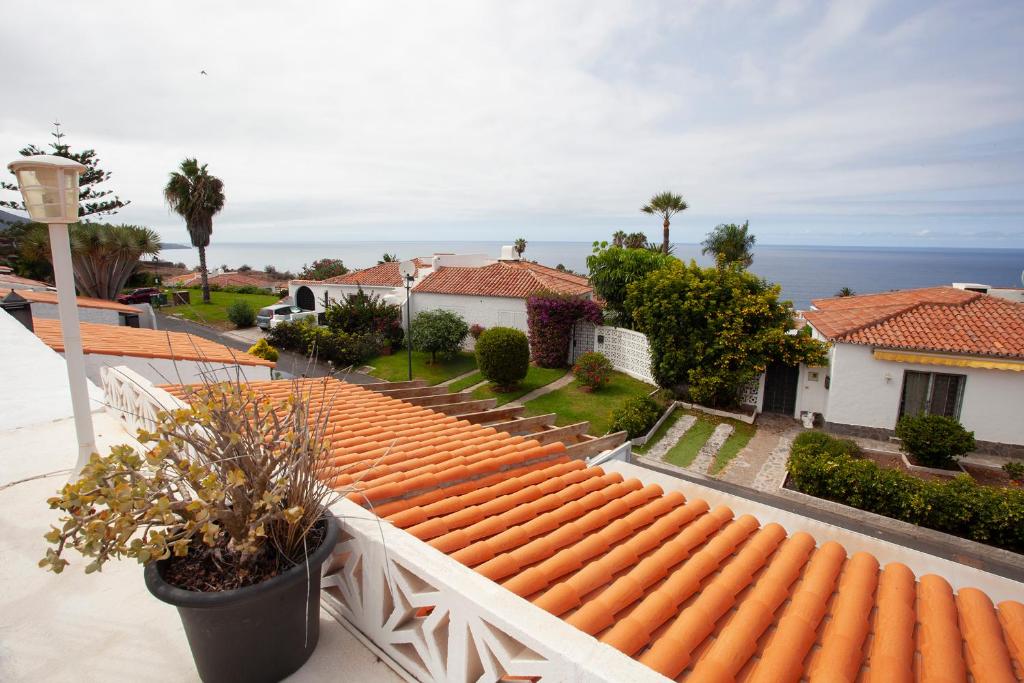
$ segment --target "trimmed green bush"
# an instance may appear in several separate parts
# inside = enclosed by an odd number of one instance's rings
[[[974,432],[967,430],[955,419],[939,415],[922,414],[915,416],[906,415],[899,420],[896,429],[896,436],[901,439],[901,449],[915,459],[918,464],[930,467],[950,467],[957,457],[961,457],[975,448]]]
[[[805,432],[794,440],[787,466],[790,483],[797,491],[896,519],[1024,554],[1024,490],[999,488],[979,485],[966,474],[951,480],[924,481],[895,469],[881,468],[872,461],[858,457],[858,449],[852,442],[835,439],[819,432]]]
[[[282,322],[272,328],[265,339],[275,347],[312,357],[323,362],[329,362],[338,367],[342,368],[358,364],[379,353],[386,341],[383,335],[375,333],[361,334],[350,334],[315,325],[309,318],[293,322]]]
[[[578,358],[573,368],[573,373],[581,385],[595,391],[609,382],[613,368],[610,361],[603,353],[591,351],[583,354]]]
[[[478,367],[482,376],[493,384],[499,390],[509,390],[525,378],[529,369],[530,350],[527,336],[519,330],[505,327],[492,327],[482,332],[475,345],[475,351]]]
[[[279,354],[278,350],[269,344],[264,337],[248,349],[248,353],[257,357],[274,362],[276,362],[279,358]]]
[[[312,320],[306,318],[293,322],[287,321],[281,322],[271,328],[267,335],[268,342],[279,349],[301,353],[305,353],[307,345],[305,338],[306,334],[313,326]]]
[[[250,302],[243,300],[235,300],[226,308],[226,316],[230,322],[238,328],[246,328],[254,326],[256,322],[256,309]]]
[[[469,332],[468,325],[461,316],[453,312],[439,309],[440,310],[424,311],[416,315],[411,324],[411,340],[413,349],[431,353],[431,362],[436,362],[438,354],[443,358],[452,356],[460,350],[465,339]]]
[[[612,413],[613,419],[610,432],[626,431],[630,439],[636,438],[648,432],[660,416],[661,409],[655,400],[647,396],[637,396],[627,401]]]
[[[1003,465],[1001,469],[1014,481],[1024,481],[1024,462],[1018,461],[1009,461]]]

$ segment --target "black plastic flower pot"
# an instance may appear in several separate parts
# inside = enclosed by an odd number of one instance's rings
[[[166,582],[163,578],[167,560],[149,564],[145,569],[145,581],[150,592],[160,600],[177,607],[200,678],[207,683],[231,681],[268,682],[279,681],[298,670],[311,656],[318,642],[319,632],[321,569],[337,542],[338,528],[336,519],[328,513],[326,534],[319,548],[309,555],[308,562],[296,566],[273,578],[253,586],[218,592],[200,592],[181,589]]]

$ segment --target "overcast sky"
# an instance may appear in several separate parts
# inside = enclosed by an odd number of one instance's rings
[[[47,143],[53,120],[60,120],[72,147],[94,147],[114,177],[108,186],[133,203],[113,220],[151,225],[169,241],[187,241],[182,222],[165,209],[160,192],[168,174],[185,156],[196,156],[226,183],[227,207],[215,221],[215,241],[389,239],[594,240],[618,228],[661,234],[658,220],[637,211],[651,194],[668,188],[684,195],[691,208],[672,223],[674,240],[697,243],[716,223],[749,220],[761,243],[1024,246],[1024,3],[1015,1],[922,3],[846,2],[500,2],[318,3],[104,2],[6,2],[0,29],[3,62],[0,153],[7,162],[27,143]]]

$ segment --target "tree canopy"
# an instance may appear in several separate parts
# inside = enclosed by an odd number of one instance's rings
[[[627,304],[627,288],[630,284],[638,282],[654,271],[677,259],[669,255],[644,249],[634,249],[611,245],[606,242],[594,242],[592,253],[587,259],[590,281],[596,294],[606,302],[606,309],[613,314],[615,324],[628,327],[635,327],[631,309]]]
[[[449,310],[437,309],[439,310],[423,311],[416,315],[411,324],[411,341],[414,349],[431,353],[431,362],[436,362],[437,356],[450,357],[459,351],[469,331],[468,325],[460,315]]]
[[[668,388],[687,387],[693,400],[708,405],[728,405],[735,402],[740,388],[763,372],[771,362],[779,361],[792,365],[803,362],[813,365],[825,365],[827,346],[804,333],[792,334],[793,323],[789,302],[779,300],[780,288],[740,269],[700,267],[693,261],[688,265],[674,259],[642,279],[629,285],[626,306],[631,312],[637,329],[647,335],[651,349],[653,374],[659,385]]]
[[[662,252],[668,255],[670,247],[669,233],[671,217],[687,209],[688,205],[681,195],[675,194],[669,191],[665,191],[651,197],[648,203],[641,207],[641,211],[648,214],[657,215],[663,217],[663,235]]]
[[[69,234],[73,269],[76,286],[81,295],[113,301],[124,287],[138,264],[141,257],[158,253],[160,249],[160,239],[158,234],[149,228],[131,225],[116,225],[93,223],[77,223],[69,226]],[[48,231],[45,225],[34,224],[23,241],[22,252],[26,259],[38,261],[51,259]]]
[[[192,244],[199,250],[203,297],[204,303],[209,303],[210,299],[205,249],[209,244],[213,226],[213,216],[222,210],[225,204],[224,185],[222,181],[208,172],[206,164],[201,164],[194,158],[187,158],[180,163],[179,171],[172,172],[164,189],[164,198],[170,208],[184,218]]]
[[[753,260],[752,250],[757,238],[749,232],[749,221],[745,221],[743,225],[731,224],[720,224],[710,233],[702,243],[702,254],[715,254],[717,263],[721,266],[737,266],[741,268],[746,268],[750,266]]]
[[[18,153],[25,157],[48,154],[73,160],[86,166],[87,170],[79,176],[79,217],[93,216],[98,217],[116,214],[118,210],[128,205],[130,201],[122,200],[111,190],[98,187],[111,178],[112,172],[103,170],[99,165],[100,160],[94,149],[86,149],[75,153],[63,139],[65,134],[60,130],[60,124],[56,121],[54,130],[51,134],[55,141],[49,143],[50,151],[30,143]],[[18,200],[0,200],[0,207],[22,211],[26,210],[22,201]],[[0,187],[6,190],[19,192],[18,184],[0,181]]]
[[[346,274],[350,271],[343,263],[341,259],[324,258],[316,260],[310,265],[304,264],[303,268],[298,275],[298,279],[311,280],[322,280]]]

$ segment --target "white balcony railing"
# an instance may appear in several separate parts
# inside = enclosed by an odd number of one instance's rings
[[[158,411],[168,411],[188,407],[187,404],[163,390],[156,387],[151,381],[134,371],[124,366],[101,368],[102,387],[106,398],[106,410],[123,422],[132,435],[139,429],[152,430],[156,423],[156,415]]]

